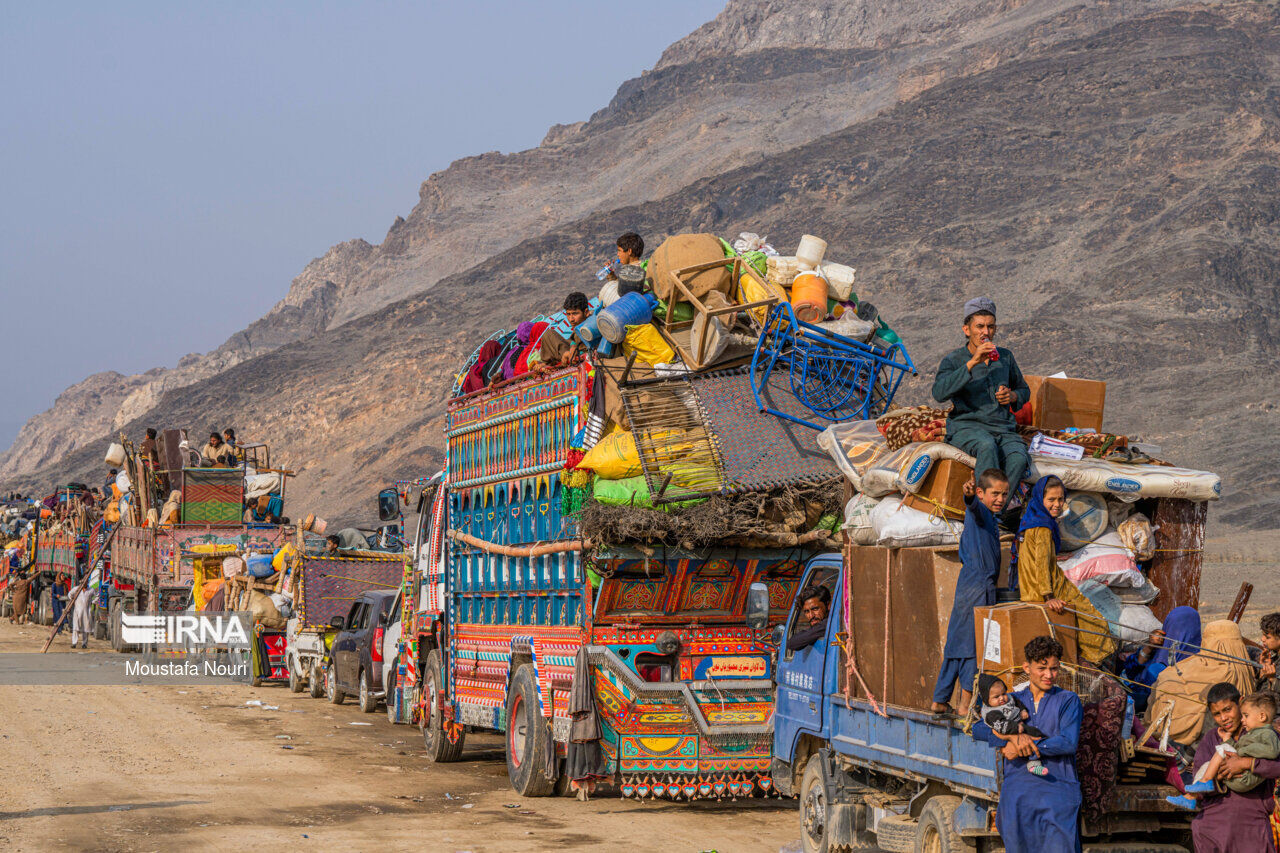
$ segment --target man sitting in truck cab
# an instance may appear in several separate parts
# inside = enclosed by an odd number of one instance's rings
[[[801,591],[799,596],[802,603],[801,615],[806,624],[804,628],[794,632],[787,642],[787,648],[791,651],[799,651],[812,645],[822,639],[826,634],[828,614],[831,600],[831,592],[825,586],[811,586]]]

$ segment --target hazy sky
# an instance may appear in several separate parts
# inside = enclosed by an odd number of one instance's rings
[[[4,390],[0,411],[0,448],[6,447],[27,417],[48,407],[60,390],[94,372],[112,369],[126,374],[174,364],[184,353],[210,350],[282,299],[293,276],[334,243],[357,237],[380,243],[395,216],[413,208],[420,182],[458,157],[494,150],[509,152],[536,146],[552,124],[582,120],[607,103],[619,84],[653,65],[665,47],[719,12],[725,0],[469,2],[363,2],[191,3],[178,1],[5,3],[0,6],[0,268]]]

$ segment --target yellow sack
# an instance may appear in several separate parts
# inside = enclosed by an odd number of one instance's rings
[[[629,357],[631,352],[636,352],[638,361],[643,361],[651,365],[672,363],[675,358],[675,353],[654,325],[648,323],[627,327],[625,340],[623,344],[623,357]]]
[[[277,550],[272,559],[272,567],[277,572],[284,572],[293,557],[296,553],[296,549],[292,543],[287,543]]]
[[[109,524],[114,524],[120,521],[120,513],[118,500],[112,500],[108,505],[104,513],[104,521]]]
[[[641,465],[633,433],[615,429],[606,435],[586,453],[578,468],[590,468],[600,478],[610,480],[621,479],[637,476],[641,473]]]

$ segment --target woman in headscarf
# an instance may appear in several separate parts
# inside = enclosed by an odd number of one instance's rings
[[[1179,661],[1170,656],[1168,666],[1160,673],[1153,687],[1145,718],[1148,728],[1166,716],[1169,720],[1169,739],[1184,746],[1194,746],[1201,736],[1207,709],[1205,694],[1212,685],[1222,682],[1232,683],[1244,696],[1255,690],[1255,678],[1239,626],[1230,620],[1217,620],[1204,625],[1201,650]],[[1162,726],[1150,732],[1155,736],[1164,730]]]
[[[538,354],[543,333],[550,327],[546,321],[539,321],[532,324],[527,344],[519,353],[516,359],[515,375],[521,375],[527,373],[531,370],[533,357]]]
[[[474,362],[464,379],[460,394],[466,394],[481,390],[487,385],[484,379],[485,371],[491,361],[501,350],[501,344],[496,340],[490,340],[482,344],[477,354]]]
[[[529,338],[534,325],[531,321],[520,322],[517,328],[514,348],[510,349],[503,361],[502,370],[502,378],[511,380],[516,374],[516,363],[529,342]]]
[[[1142,713],[1147,707],[1151,688],[1161,673],[1170,665],[1198,652],[1202,641],[1202,632],[1200,614],[1193,607],[1181,606],[1173,609],[1166,617],[1160,630],[1153,634],[1150,642],[1124,658],[1121,663],[1121,675],[1129,681],[1128,687],[1134,700],[1136,712]]]
[[[1116,650],[1117,642],[1111,635],[1108,623],[1095,607],[1063,573],[1055,557],[1062,544],[1057,520],[1066,506],[1066,489],[1059,477],[1049,476],[1040,479],[1033,488],[1021,520],[1017,537],[1013,545],[1013,559],[1010,571],[1010,584],[1019,590],[1021,601],[1045,605],[1052,612],[1074,611],[1078,628],[1077,641],[1080,657],[1097,665]]]

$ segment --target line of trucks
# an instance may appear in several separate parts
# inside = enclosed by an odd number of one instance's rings
[[[268,674],[318,698],[328,692],[336,636],[355,627],[358,599],[369,590],[399,589],[395,605],[378,627],[377,650],[354,676],[385,701],[389,720],[419,726],[429,761],[459,761],[469,732],[501,733],[512,787],[524,797],[567,793],[574,676],[586,655],[600,724],[601,775],[625,796],[679,800],[789,796],[798,800],[804,850],[1003,851],[993,826],[1002,766],[995,750],[969,736],[959,722],[895,700],[917,688],[892,683],[936,675],[951,592],[935,582],[955,548],[890,549],[846,544],[842,553],[717,547],[713,541],[696,551],[613,548],[601,553],[580,538],[572,516],[562,512],[562,481],[571,438],[587,421],[586,363],[453,398],[448,405],[446,471],[381,493],[380,518],[412,530],[400,554],[353,553],[342,563],[295,548],[288,580],[295,608],[287,627],[263,631],[277,637]],[[197,545],[270,551],[302,537],[289,526],[242,524],[120,528],[115,534],[98,607],[100,632],[119,650],[119,613],[182,610],[191,599]],[[1102,817],[1082,823],[1087,850],[1187,852],[1189,819],[1163,801],[1172,790],[1155,774],[1118,780]],[[788,652],[784,639],[802,623],[796,592],[816,584],[833,593],[826,637],[805,650]],[[1198,588],[1199,558],[1181,565],[1183,587]],[[883,614],[880,624],[865,625],[866,613]]]

